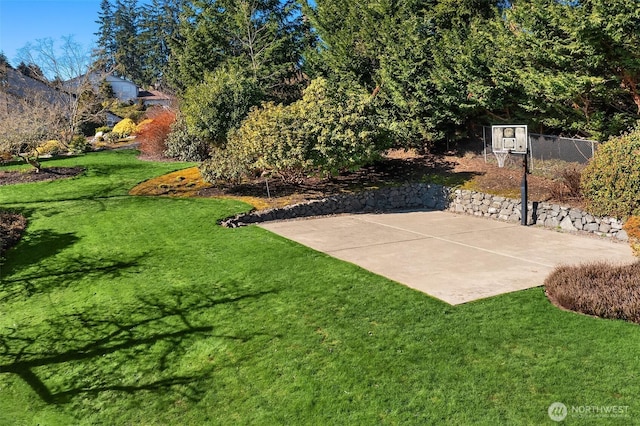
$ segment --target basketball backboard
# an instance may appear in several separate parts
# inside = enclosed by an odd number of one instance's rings
[[[493,152],[506,152],[514,154],[526,154],[528,150],[528,134],[526,125],[496,125],[492,127],[492,148]]]

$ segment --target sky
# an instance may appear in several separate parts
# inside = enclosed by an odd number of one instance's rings
[[[61,37],[72,35],[74,40],[82,45],[83,49],[89,50],[94,46],[97,39],[94,33],[98,32],[99,26],[96,22],[100,8],[100,0],[0,0],[0,50],[4,53],[14,67],[20,62],[17,58],[18,50],[30,42],[34,44],[37,39],[52,38],[56,45],[62,44]]]

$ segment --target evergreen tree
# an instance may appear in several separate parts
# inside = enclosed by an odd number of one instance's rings
[[[5,87],[8,83],[8,69],[12,69],[12,67],[3,51],[0,51],[0,90]]]
[[[280,99],[285,82],[293,80],[300,67],[302,53],[308,43],[308,31],[299,7],[294,1],[264,0],[201,0],[189,2],[181,21],[179,36],[183,42],[174,45],[175,60],[171,69],[171,81],[177,88],[182,89],[200,83],[207,72],[213,71],[225,63],[233,63],[246,68],[248,72],[263,88],[266,94]]]
[[[216,2],[211,0],[202,0],[198,1],[187,1],[180,23],[178,36],[180,41],[172,44],[172,51],[173,59],[169,65],[169,80],[171,85],[180,91],[204,81],[205,72],[214,70],[225,61],[225,47],[223,31],[221,24],[221,13]]]
[[[116,64],[116,59],[115,59],[117,47],[115,36],[115,18],[112,4],[110,0],[102,0],[100,6],[97,23],[99,24],[99,31],[94,35],[98,36],[97,44],[98,48],[96,54],[96,61],[104,71],[108,71],[113,70]]]
[[[166,87],[167,72],[171,55],[172,44],[178,43],[178,36],[180,17],[185,5],[185,0],[152,0],[151,4],[143,4],[139,26],[139,37],[143,55],[143,81],[145,85],[152,85]]]
[[[142,84],[143,80],[142,52],[140,41],[138,34],[138,21],[139,11],[137,5],[137,0],[117,0],[114,15],[114,37],[116,49],[115,52],[115,73],[138,84]]]
[[[308,64],[309,70],[314,75],[325,74],[350,80],[356,80],[363,86],[371,90],[378,85],[379,60],[382,55],[383,46],[378,42],[376,33],[382,35],[381,27],[385,26],[387,22],[395,20],[398,13],[395,7],[390,7],[389,1],[381,2],[378,13],[372,15],[368,9],[371,2],[360,2],[356,4],[349,0],[319,0],[306,3],[305,11],[319,37],[317,56],[310,54],[312,63]],[[380,22],[378,18],[383,18],[386,23]]]
[[[16,69],[22,74],[33,79],[45,82],[47,81],[43,71],[40,66],[34,63],[29,63],[27,64],[23,61],[19,63]]]
[[[0,67],[7,68],[12,68],[12,67],[8,59],[2,50],[1,52],[0,50]]]
[[[640,5],[637,0],[588,0],[582,2],[582,7],[576,9],[576,18],[571,27],[576,33],[576,37],[590,47],[589,59],[593,68],[598,70],[600,75],[605,76],[612,75],[616,77],[615,81],[623,91],[623,96],[626,100],[626,106],[617,105],[640,116],[640,49]],[[630,99],[633,103],[633,108],[628,103]]]
[[[227,34],[226,42],[235,61],[246,65],[253,77],[264,90],[268,98],[279,102],[295,100],[301,93],[293,94],[287,93],[287,83],[295,79],[298,71],[302,53],[309,42],[299,6],[294,0],[236,0],[227,2],[224,15]]]
[[[629,128],[638,117],[640,102],[636,85],[640,80],[640,62],[635,54],[640,47],[640,38],[636,35],[640,29],[640,13],[635,0],[564,2],[552,0],[515,1],[505,12],[506,32],[498,46],[504,62],[506,52],[511,52],[512,67],[517,70],[515,81],[524,94],[516,107],[520,115],[542,131],[564,133],[602,139]]]
[[[325,72],[334,78],[342,79],[349,76],[371,91],[379,94],[386,103],[385,111],[390,127],[395,131],[397,140],[404,146],[424,147],[426,142],[442,140],[456,136],[460,121],[459,111],[445,109],[453,103],[449,93],[440,89],[433,73],[437,58],[448,53],[441,51],[442,41],[451,31],[457,31],[459,40],[464,40],[471,22],[476,19],[485,19],[493,15],[495,9],[490,0],[440,1],[398,0],[383,0],[353,3],[345,0],[318,0],[315,6],[307,4],[307,10],[322,42],[318,55]]]

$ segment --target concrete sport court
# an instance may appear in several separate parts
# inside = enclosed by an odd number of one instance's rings
[[[265,223],[260,226],[270,231],[314,249],[354,264],[454,305],[468,302],[509,292],[540,286],[556,265],[575,264],[598,260],[606,260],[618,263],[629,263],[635,260],[627,243],[612,241],[608,239],[557,232],[552,230],[438,211],[413,211],[393,213],[345,215]]]

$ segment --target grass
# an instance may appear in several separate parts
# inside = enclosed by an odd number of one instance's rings
[[[592,318],[559,310],[548,302],[540,287],[454,307],[351,265],[306,248],[256,227],[226,229],[216,226],[216,220],[249,209],[248,205],[232,200],[127,196],[128,190],[143,180],[189,165],[139,162],[132,152],[105,152],[51,163],[86,166],[85,176],[63,181],[0,187],[1,204],[29,215],[29,229],[18,247],[10,251],[0,273],[0,424],[24,425],[309,424],[551,424],[546,409],[556,400],[570,406],[628,406],[629,419],[595,419],[600,424],[631,424],[640,422],[640,364],[637,349],[640,336],[638,325]],[[569,417],[567,423],[578,424],[586,420]]]

